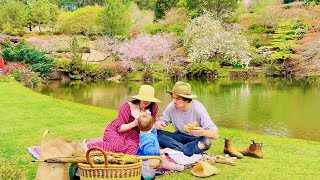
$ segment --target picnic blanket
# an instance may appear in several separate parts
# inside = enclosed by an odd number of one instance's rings
[[[181,152],[166,148],[166,154],[165,156],[168,161],[175,163],[180,164],[185,166],[185,169],[191,168],[194,163],[198,161],[202,158],[202,155],[198,154],[196,154],[190,157],[186,156]],[[40,153],[41,151],[40,146],[30,146],[32,147],[28,147],[27,150],[31,156],[38,160],[40,159]],[[176,171],[172,170],[168,170],[161,168],[156,169],[160,171],[157,172],[161,172],[163,173],[158,173],[156,177],[161,177],[172,173]],[[87,143],[92,143],[96,142],[103,141],[102,137],[100,138],[96,138],[87,140]]]

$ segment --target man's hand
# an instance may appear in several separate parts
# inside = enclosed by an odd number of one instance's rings
[[[190,132],[190,134],[192,134],[196,136],[205,136],[205,130],[201,127],[193,127],[193,128]]]
[[[155,122],[155,126],[157,130],[160,130],[167,126],[168,125],[164,122],[160,120],[159,120]]]
[[[217,140],[219,137],[219,133],[217,131],[213,130],[206,130],[201,127],[194,127],[190,132],[190,134],[192,134],[196,136],[203,136],[208,137],[214,140]]]

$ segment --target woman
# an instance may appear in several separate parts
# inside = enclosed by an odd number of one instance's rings
[[[149,85],[142,85],[139,89],[139,94],[135,96],[132,96],[133,100],[128,102],[124,102],[120,107],[118,117],[114,120],[105,128],[102,142],[88,143],[87,148],[91,147],[96,146],[100,147],[106,151],[109,151],[117,153],[135,154],[139,143],[139,134],[140,132],[137,119],[138,119],[140,112],[146,112],[152,115],[155,120],[157,115],[158,109],[158,105],[155,103],[160,101],[154,97],[154,88]]]

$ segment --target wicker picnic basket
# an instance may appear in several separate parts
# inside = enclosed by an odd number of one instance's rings
[[[90,164],[82,163],[78,163],[78,167],[80,178],[82,180],[106,180],[104,179],[113,180],[122,180],[126,179],[139,180],[141,179],[142,167],[142,160],[147,159],[158,159],[159,161],[160,162],[154,164],[150,164],[151,167],[159,166],[162,162],[163,161],[161,157],[157,156],[141,156],[127,155],[125,156],[130,156],[134,158],[136,158],[136,162],[132,164],[110,164],[108,161],[108,157],[109,153],[105,151],[98,147],[92,147],[86,152],[86,156],[87,162]],[[104,157],[104,164],[94,164],[90,158],[90,153],[92,150],[96,150],[101,151]],[[111,153],[114,154],[116,153]]]

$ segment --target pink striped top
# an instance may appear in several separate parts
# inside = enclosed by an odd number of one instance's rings
[[[92,144],[88,144],[88,147],[97,146],[101,147],[102,148],[106,151],[110,151],[118,153],[135,154],[138,146],[139,144],[139,135],[140,131],[138,127],[135,127],[125,132],[117,132],[121,125],[123,124],[127,124],[133,121],[134,121],[135,118],[131,115],[131,111],[130,106],[128,102],[124,102],[120,107],[118,114],[118,117],[114,120],[105,128],[104,133],[103,142]],[[153,117],[156,119],[157,114],[158,110],[158,105],[154,104],[151,110],[150,110]]]

